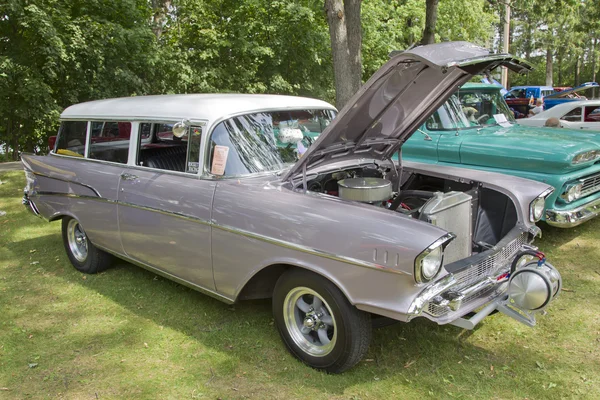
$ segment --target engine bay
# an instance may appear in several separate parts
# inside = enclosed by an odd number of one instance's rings
[[[447,248],[445,254],[445,262],[449,263],[492,248],[517,224],[517,211],[511,199],[503,193],[484,187],[480,182],[448,179],[425,175],[405,167],[399,175],[393,168],[372,164],[368,165],[325,173],[309,178],[306,183],[307,190],[341,198],[348,201],[358,201],[400,213],[407,217],[431,223],[456,235],[455,239]]]

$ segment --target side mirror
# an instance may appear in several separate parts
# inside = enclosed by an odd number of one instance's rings
[[[190,124],[188,120],[183,120],[179,122],[178,122],[173,125],[172,131],[174,136],[178,138],[182,138],[186,133]]]

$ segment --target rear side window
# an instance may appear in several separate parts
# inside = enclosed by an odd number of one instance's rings
[[[600,122],[600,106],[586,106],[585,108],[585,112],[584,121],[587,122]]]
[[[55,153],[58,154],[74,156],[79,157],[83,157],[85,153],[85,147],[87,127],[87,121],[63,121],[61,124],[56,144]]]
[[[563,116],[561,119],[562,120],[573,122],[580,122],[582,116],[581,107],[577,107]]]
[[[91,124],[89,151],[88,158],[126,164],[127,163],[131,130],[131,122],[105,121],[93,121]]]
[[[136,161],[136,165],[144,166],[155,169],[173,171],[195,174],[199,173],[200,144],[202,135],[203,126],[199,125],[187,126],[176,135],[173,131],[176,123],[141,123],[139,127],[138,158]]]

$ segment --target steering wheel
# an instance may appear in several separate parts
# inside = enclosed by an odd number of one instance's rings
[[[480,116],[476,119],[476,121],[479,125],[480,124],[484,121],[487,121],[485,120],[489,119],[489,115],[488,114],[484,114]]]

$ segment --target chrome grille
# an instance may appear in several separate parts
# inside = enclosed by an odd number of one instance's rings
[[[499,251],[491,255],[477,264],[458,272],[454,275],[457,280],[456,288],[459,289],[472,284],[480,280],[485,277],[490,276],[511,261],[513,257],[524,244],[527,244],[526,234],[521,234],[520,236],[511,242]]]
[[[453,275],[457,280],[457,285],[452,289],[460,289],[473,284],[488,276],[492,276],[502,268],[507,266],[512,260],[515,255],[524,244],[528,244],[526,234],[522,234],[499,251],[491,255],[477,264],[475,264]],[[447,307],[429,303],[426,312],[435,317],[439,317],[446,314],[451,310]],[[472,294],[463,300],[462,304],[467,304],[471,301],[491,294],[495,287],[487,287],[478,292]]]
[[[581,180],[582,184],[582,197],[594,193],[598,191],[600,191],[600,174],[595,174],[597,175],[590,176],[585,178]]]

